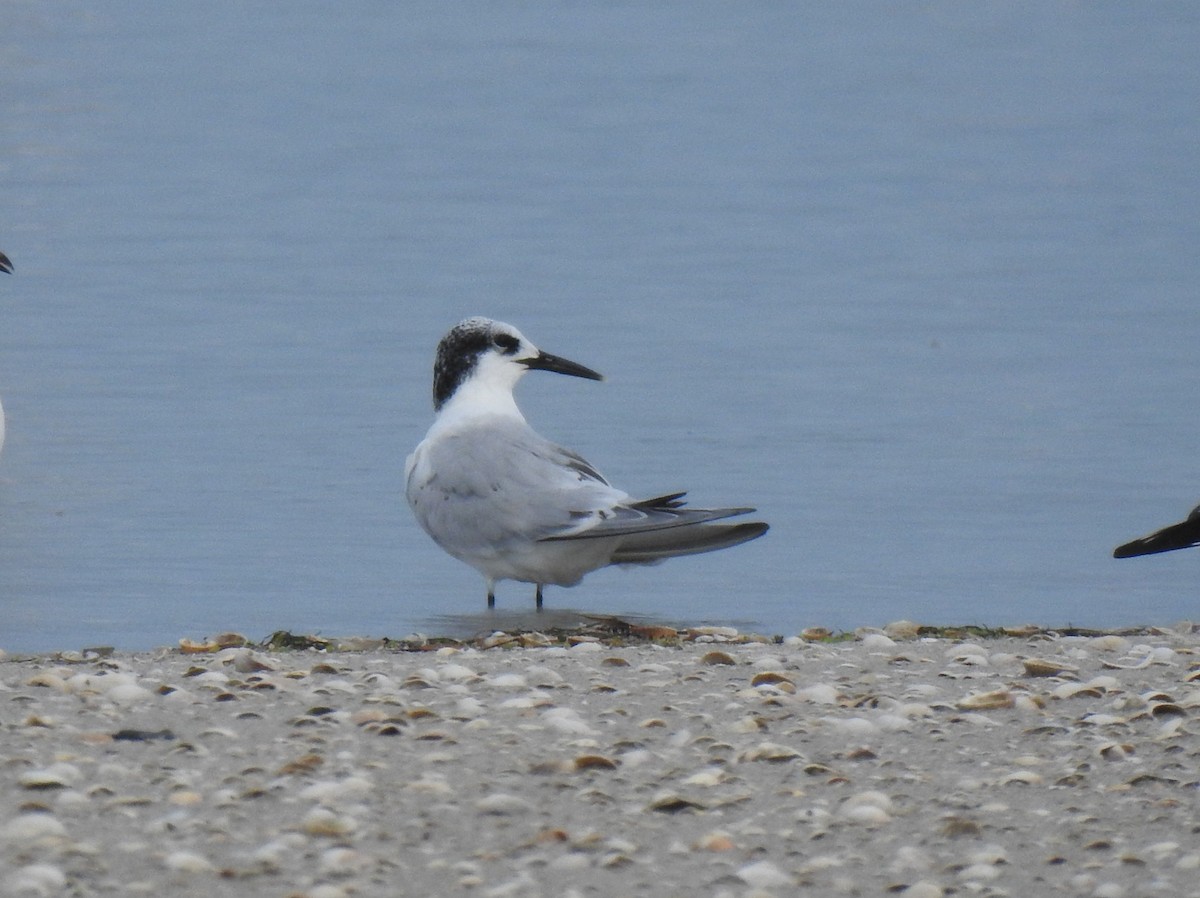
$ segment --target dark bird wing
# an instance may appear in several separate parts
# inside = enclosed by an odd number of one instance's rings
[[[1113,554],[1115,558],[1125,558],[1160,553],[1200,545],[1200,506],[1196,506],[1184,521],[1168,526],[1149,535],[1129,542],[1116,548]]]

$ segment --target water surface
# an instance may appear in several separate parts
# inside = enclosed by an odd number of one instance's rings
[[[0,283],[0,386],[10,423],[0,466],[0,645],[11,652],[108,643],[135,649],[230,629],[258,637],[280,628],[343,635],[484,629],[482,581],[427,540],[402,503],[404,458],[429,425],[432,348],[451,323],[470,313],[510,320],[541,346],[606,373],[604,384],[531,374],[518,396],[535,427],[583,453],[616,483],[638,495],[688,488],[695,503],[756,504],[773,530],[752,545],[648,569],[598,571],[576,589],[546,591],[553,607],[787,633],[815,624],[844,628],[893,620],[1119,626],[1195,617],[1200,556],[1191,551],[1117,563],[1112,546],[1181,517],[1200,497],[1195,471],[1200,203],[1200,8],[1179,4],[534,4],[188,5],[14,3],[6,9],[0,55],[0,244],[18,270]],[[533,588],[509,583],[498,594],[506,612],[527,611]]]

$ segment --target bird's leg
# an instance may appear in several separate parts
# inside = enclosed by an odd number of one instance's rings
[[[495,605],[494,582],[490,578],[487,582],[487,605],[488,609],[494,609]]]
[[[536,586],[535,602],[536,600],[536,610],[539,612],[543,610],[543,589],[542,584],[538,583]]]

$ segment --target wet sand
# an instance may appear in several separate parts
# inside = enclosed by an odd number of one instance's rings
[[[917,638],[903,625],[842,642],[756,641],[718,630],[666,643],[595,640],[546,647],[537,636],[421,651],[269,651],[245,647],[182,655],[177,648],[138,654],[40,656],[0,660],[0,895],[176,894],[309,896],[387,895],[578,896],[993,895],[1200,896],[1200,634],[1184,625],[1127,635],[1065,636],[1043,633],[987,639]]]

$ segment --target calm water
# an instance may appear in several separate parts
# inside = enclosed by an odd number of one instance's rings
[[[759,4],[691,3],[293,4],[13,3],[0,37],[0,245],[18,269],[0,282],[0,384],[10,423],[0,466],[0,646],[13,651],[109,644],[138,649],[233,628],[256,638],[281,627],[343,636],[487,629],[479,576],[441,553],[414,524],[402,499],[403,459],[430,424],[429,374],[435,341],[460,316],[483,313],[516,323],[538,344],[607,373],[603,384],[532,374],[519,391],[530,420],[637,494],[688,488],[695,503],[756,503],[773,531],[743,548],[640,570],[599,571],[574,590],[547,590],[550,607],[789,633],[811,624],[845,628],[906,617],[933,623],[1143,624],[1197,617],[1199,552],[1114,562],[1113,545],[1181,518],[1200,497],[1195,461],[1200,323],[1200,7],[1189,4]],[[505,615],[528,610],[533,589],[510,582],[498,594]]]

